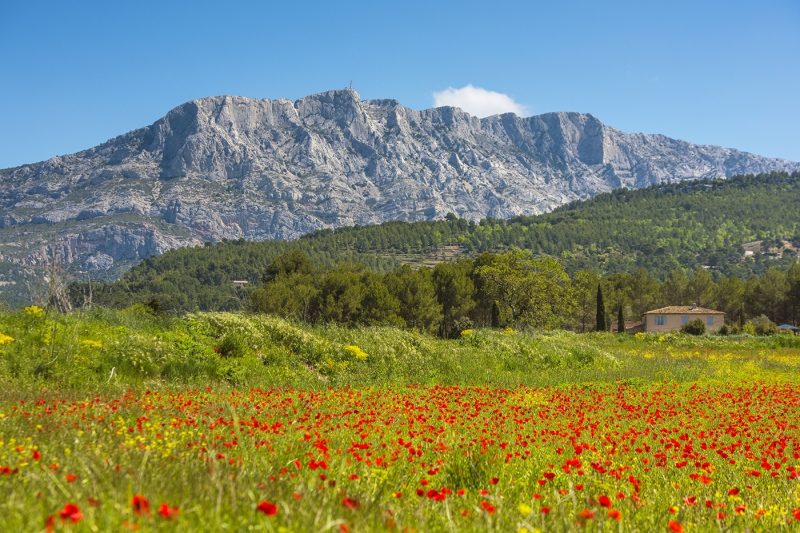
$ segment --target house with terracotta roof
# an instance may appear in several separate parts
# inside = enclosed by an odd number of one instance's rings
[[[676,331],[681,329],[685,325],[691,321],[699,319],[702,320],[708,332],[717,332],[724,324],[725,313],[720,311],[700,307],[692,305],[693,306],[670,306],[646,312],[642,316],[643,328],[645,332],[661,332]]]

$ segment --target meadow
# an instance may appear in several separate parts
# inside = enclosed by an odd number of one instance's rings
[[[5,496],[0,522],[4,531],[218,530],[291,531],[558,531],[584,528],[594,531],[700,531],[797,530],[800,516],[800,337],[762,337],[522,333],[512,330],[466,330],[458,340],[445,340],[393,328],[311,327],[268,316],[222,313],[163,316],[139,307],[119,311],[99,310],[61,315],[34,308],[0,314],[0,485]]]

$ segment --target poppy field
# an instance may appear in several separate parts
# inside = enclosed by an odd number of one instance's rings
[[[755,383],[735,386],[655,384],[641,388],[624,385],[504,388],[451,386],[306,390],[225,390],[201,389],[128,391],[119,395],[60,398],[52,395],[3,403],[0,418],[0,485],[4,495],[3,530],[231,530],[332,531],[572,530],[584,527],[594,530],[684,531],[704,530],[796,530],[800,525],[800,385]]]
[[[449,341],[390,328],[310,327],[270,317],[212,313],[165,319],[135,310],[61,315],[30,309],[0,315],[0,531],[489,531],[795,531],[800,522],[800,338],[779,338],[545,333],[475,330]]]

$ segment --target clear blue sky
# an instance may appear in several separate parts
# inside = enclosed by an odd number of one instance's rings
[[[726,1],[505,1],[300,2],[36,1],[3,0],[0,15],[0,169],[87,148],[126,131],[152,123],[176,105],[196,97],[223,94],[292,99],[352,83],[363,98],[394,98],[413,108],[432,107],[433,92],[469,84],[506,94],[533,113],[563,110],[589,112],[621,130],[661,133],[694,142],[717,144],[800,161],[800,0]]]

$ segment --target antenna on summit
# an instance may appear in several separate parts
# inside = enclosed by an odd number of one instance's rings
[[[349,86],[349,90],[352,91],[352,80],[350,80]]]

